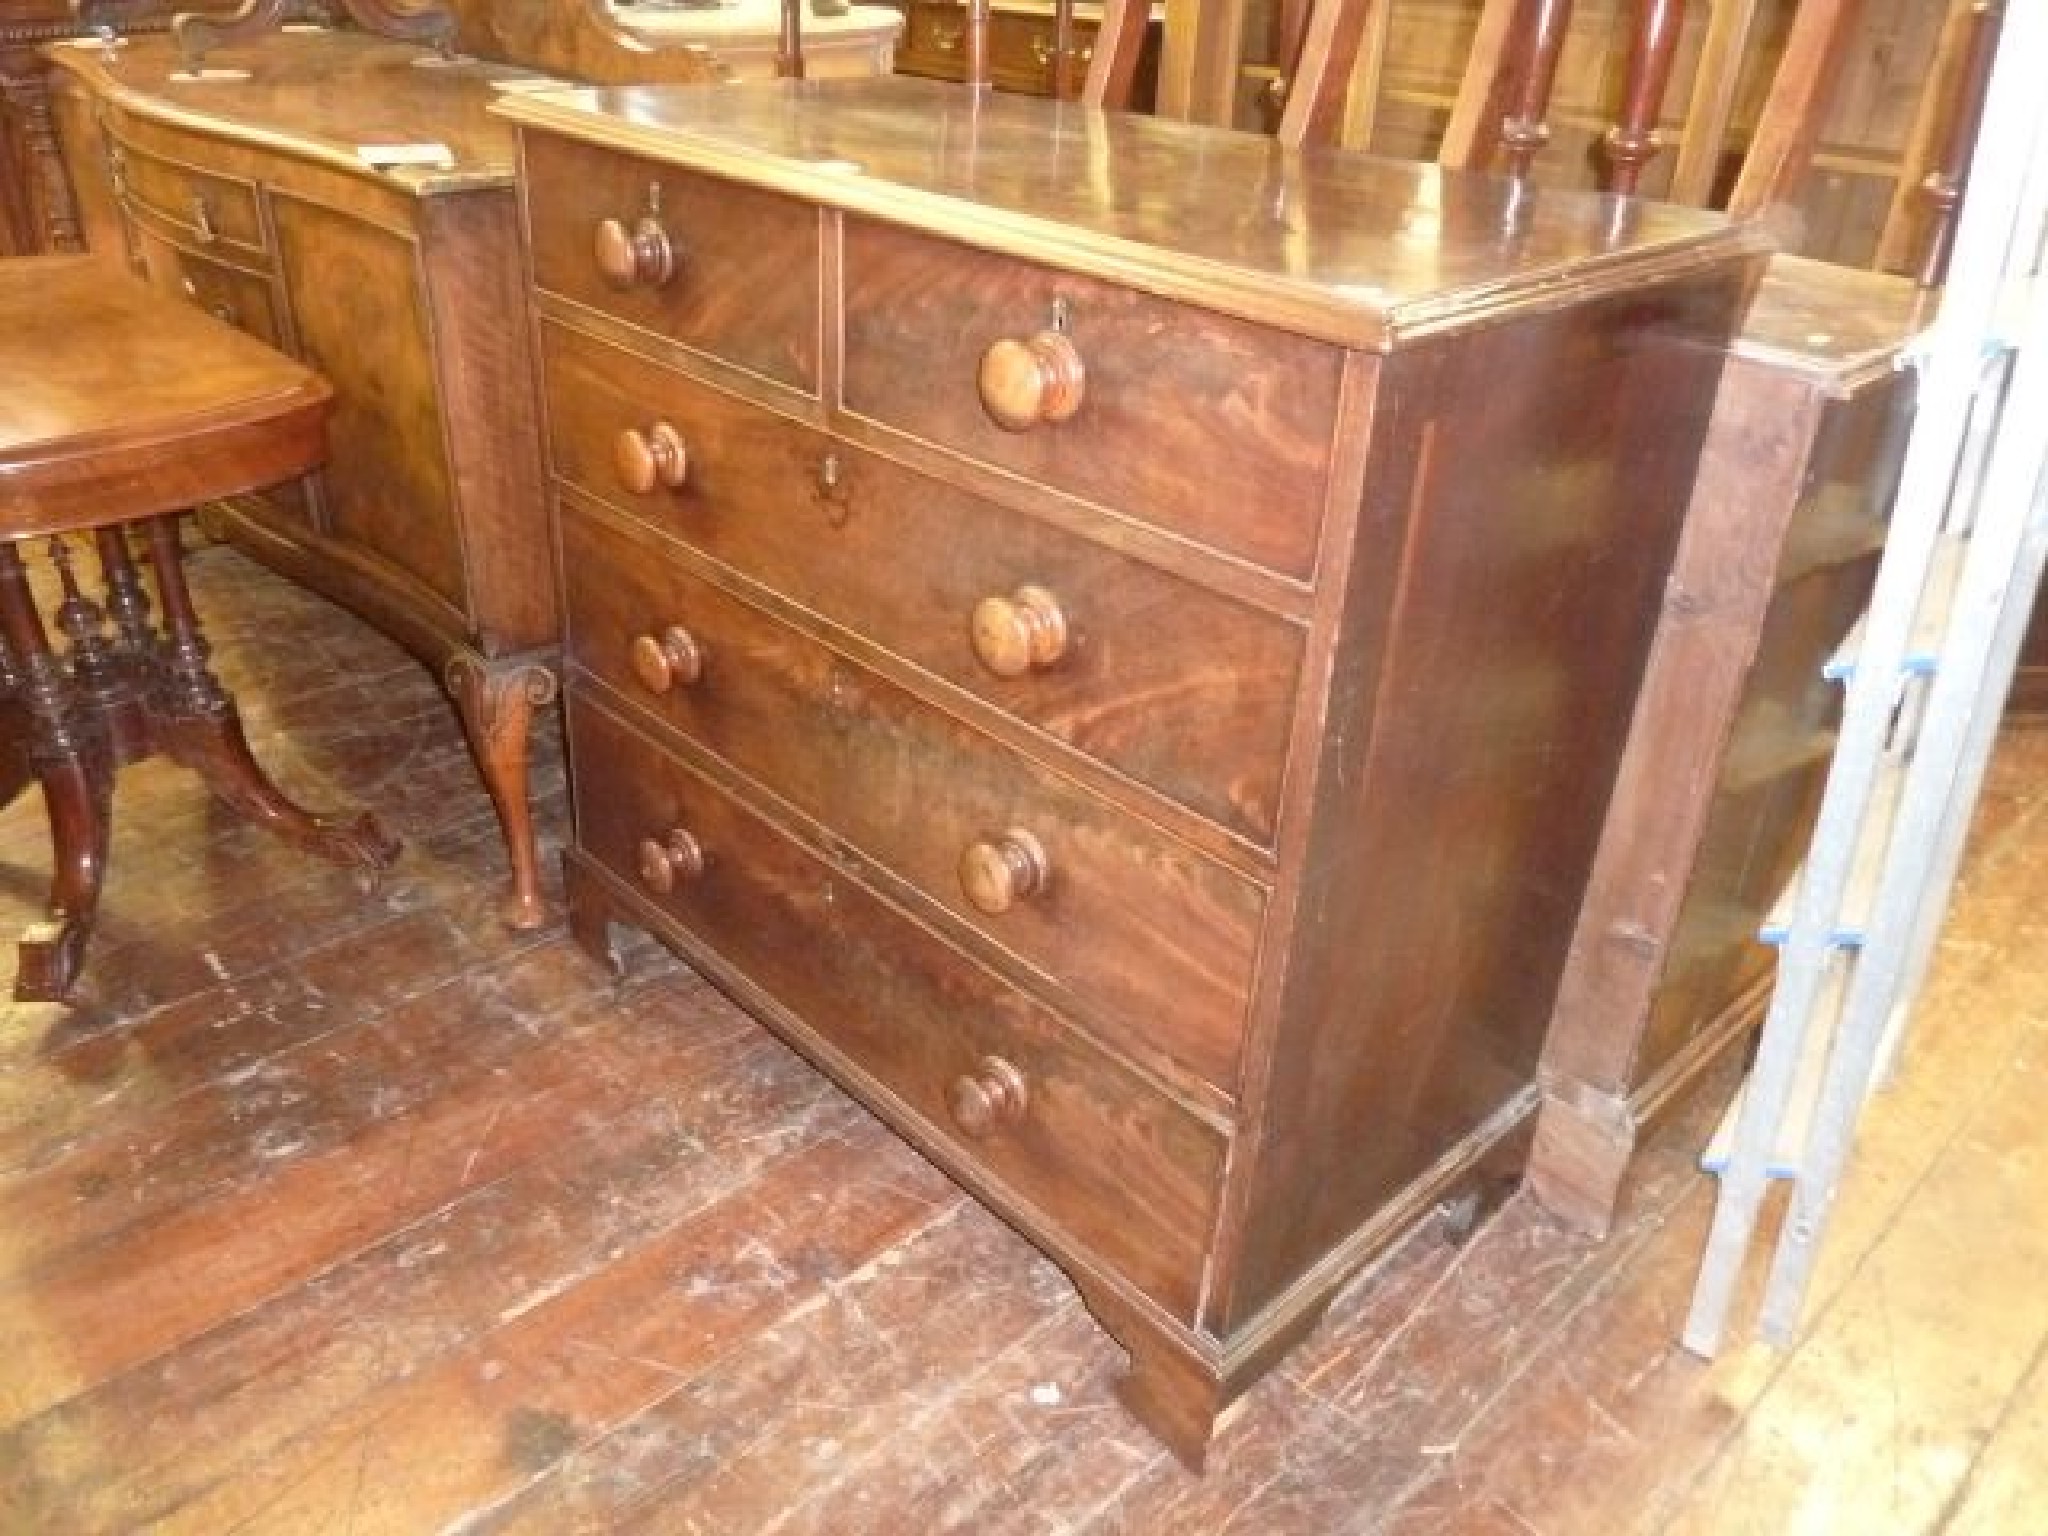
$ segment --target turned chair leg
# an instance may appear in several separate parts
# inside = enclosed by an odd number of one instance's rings
[[[255,761],[232,698],[207,666],[209,649],[186,585],[175,517],[149,518],[144,526],[163,611],[157,682],[150,708],[153,741],[165,754],[197,773],[220,799],[280,837],[334,863],[355,866],[372,878],[395,861],[400,846],[367,811],[350,820],[312,814],[284,795]]]
[[[78,974],[97,909],[109,844],[112,768],[104,731],[73,709],[72,686],[50,645],[30,591],[26,569],[14,544],[0,545],[0,629],[17,676],[17,703],[26,724],[26,749],[17,748],[42,786],[53,846],[53,874],[45,919],[31,926],[20,942],[15,997],[23,1001],[59,1001],[67,995]]]

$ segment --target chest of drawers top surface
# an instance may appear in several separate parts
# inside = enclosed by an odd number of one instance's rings
[[[1058,103],[1055,107],[914,78],[770,83],[710,91],[690,87],[589,88],[508,95],[494,110],[525,123],[836,207],[1055,265],[1073,267],[1321,339],[1376,348],[1507,309],[1554,306],[1758,248],[1762,237],[1709,213],[1545,188],[1520,190],[1504,179],[1346,153],[1289,152],[1258,136]]]
[[[513,173],[512,132],[487,110],[502,91],[498,82],[521,79],[526,72],[478,59],[443,60],[421,47],[355,33],[295,28],[277,36],[211,51],[203,79],[183,75],[175,41],[163,35],[130,37],[111,49],[86,39],[53,47],[49,55],[58,66],[87,78],[102,97],[146,118],[222,138],[255,144],[367,177],[422,196],[480,186],[510,186]],[[445,163],[386,163],[364,149],[445,149]]]

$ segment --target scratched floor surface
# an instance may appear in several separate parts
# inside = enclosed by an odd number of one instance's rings
[[[175,767],[144,763],[123,774],[105,908],[77,1006],[8,1005],[0,1025],[0,1532],[225,1532],[1190,1533],[2033,1532],[2048,1501],[2048,1117],[2040,1114],[2048,1024],[2048,732],[2010,732],[1906,1073],[1878,1104],[1841,1203],[1805,1342],[1785,1356],[1742,1341],[1709,1366],[1674,1349],[1712,1190],[1690,1167],[1702,1114],[1681,1117],[1649,1147],[1617,1232],[1601,1245],[1567,1235],[1516,1199],[1460,1248],[1425,1230],[1342,1296],[1325,1325],[1222,1431],[1205,1478],[1187,1477],[1114,1403],[1119,1358],[1054,1269],[699,980],[649,945],[614,986],[553,928],[514,936],[493,919],[503,854],[452,719],[425,673],[363,627],[218,548],[194,558],[195,587],[260,754],[303,800],[372,805],[408,843],[401,866],[373,896],[216,811]],[[48,858],[35,794],[0,815],[0,931],[37,910]],[[562,766],[549,746],[537,771],[550,843],[564,827]]]

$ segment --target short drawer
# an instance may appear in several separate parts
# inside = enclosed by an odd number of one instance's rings
[[[215,248],[224,256],[261,260],[267,249],[257,188],[253,183],[203,171],[126,144],[116,144],[109,155],[118,185],[132,205],[170,225],[184,243],[204,249]]]
[[[577,667],[648,708],[869,858],[894,872],[1032,968],[1054,994],[1134,1055],[1170,1061],[1233,1094],[1264,889],[797,631],[665,558],[658,538],[631,523],[564,497],[559,518],[571,656]]]
[[[818,388],[820,313],[819,214],[790,199],[552,136],[523,137],[529,210],[546,209],[545,217],[530,218],[529,238],[536,283],[543,291],[580,303],[759,376],[815,394]]]
[[[1106,763],[1262,847],[1271,846],[1304,638],[1297,625],[1213,593],[1031,517],[1020,516],[561,326],[541,327],[556,472],[771,588]],[[662,444],[674,461],[657,474],[650,451]]]
[[[994,11],[990,19],[990,69],[992,81],[1008,88],[1048,93],[1053,89],[1056,28],[1051,11],[1042,14]],[[1095,23],[1075,19],[1070,47],[1073,59],[1071,74],[1077,91],[1092,58]]]
[[[273,298],[271,279],[195,255],[159,235],[152,227],[139,230],[137,249],[153,285],[180,295],[198,307],[274,347],[284,348],[285,344]]]
[[[845,225],[845,408],[858,415],[1299,580],[1313,577],[1343,360],[1340,349],[1123,288],[857,218]],[[984,377],[1012,424],[999,426],[984,398]]]
[[[163,237],[151,224],[137,230],[136,251],[153,286],[176,294],[219,319],[281,350],[290,350],[280,322],[270,278],[198,256]],[[257,496],[294,524],[305,525],[312,521],[311,476],[265,488]]]
[[[731,797],[677,763],[642,734],[571,689],[568,713],[579,848],[634,887],[879,1090],[877,1106],[952,1166],[993,1181],[993,1197],[1019,1200],[1056,1228],[1054,1244],[1102,1258],[1181,1319],[1191,1320],[1222,1167],[1223,1136],[1039,1005]]]
[[[902,72],[952,80],[965,79],[966,14],[964,5],[953,3],[929,3],[925,0],[912,0],[905,8],[905,26],[896,66]]]

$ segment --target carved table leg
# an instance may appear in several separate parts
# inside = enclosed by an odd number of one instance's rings
[[[25,1001],[58,1001],[67,995],[78,974],[96,912],[107,857],[112,770],[104,734],[73,709],[72,689],[49,643],[29,589],[27,574],[15,546],[0,544],[0,631],[19,674],[19,705],[27,720],[26,757],[43,786],[55,860],[46,919],[31,926],[20,942],[15,998]]]
[[[146,522],[150,556],[163,609],[163,638],[150,714],[153,743],[169,756],[196,772],[222,801],[294,845],[336,863],[355,866],[371,879],[394,862],[401,847],[367,811],[348,821],[312,814],[285,796],[255,761],[232,698],[207,667],[208,648],[186,586],[175,517],[158,517]],[[110,569],[109,586],[118,588],[120,578]]]
[[[538,928],[547,918],[540,890],[538,856],[529,795],[532,711],[553,702],[559,685],[552,670],[531,661],[491,662],[471,651],[456,652],[446,665],[445,680],[500,822],[511,869],[511,888],[501,905],[501,917],[514,929]]]
[[[25,681],[22,667],[0,629],[0,808],[11,804],[36,779],[30,757],[31,724],[23,696]]]

